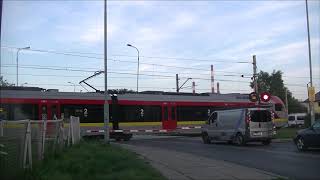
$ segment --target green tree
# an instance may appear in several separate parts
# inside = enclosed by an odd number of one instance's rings
[[[8,80],[4,80],[2,75],[1,77],[0,75],[0,86],[13,86],[15,85],[8,82],[6,81]]]
[[[285,101],[285,93],[287,90],[288,101],[288,105],[289,113],[307,112],[306,111],[308,110],[302,105],[301,105],[297,99],[293,97],[292,93],[289,91],[287,87],[285,87],[282,77],[282,72],[278,70],[279,71],[274,71],[270,74],[267,72],[261,71],[258,75],[257,80],[259,91],[260,92],[267,92],[271,93],[271,94],[279,97],[284,103]],[[251,83],[250,87],[253,87],[253,83]]]

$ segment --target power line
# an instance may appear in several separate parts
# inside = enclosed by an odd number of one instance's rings
[[[51,70],[68,71],[85,72],[95,72],[97,71],[78,69],[74,69],[66,67],[60,68],[54,68],[43,66],[38,67],[28,66],[29,65],[25,66],[21,65],[20,68],[34,69]],[[164,75],[154,74],[146,74],[142,73],[141,75],[145,76],[149,76],[160,77],[174,78],[175,76]],[[230,80],[224,79],[215,79],[218,81],[234,82],[241,83],[249,83],[251,82],[245,81]],[[126,72],[121,72],[109,71],[110,74],[123,74],[132,75],[136,75],[136,73]],[[283,84],[289,86],[305,87],[305,85],[299,84]],[[193,78],[191,79],[206,80],[210,80],[212,79],[206,78]],[[5,67],[12,67],[14,66],[8,65],[2,65]],[[185,79],[189,77],[187,77],[180,77]]]
[[[96,53],[76,52],[62,52],[51,50],[31,49],[29,49],[25,51],[32,51],[36,52],[49,53],[62,55],[80,57],[85,58],[98,59],[102,60],[104,58],[102,57],[79,55],[80,54],[87,54],[104,55],[102,54]],[[201,59],[185,58],[162,57],[143,56],[139,56],[141,57],[157,59],[173,59],[180,60],[201,61],[219,62],[230,63],[250,63],[252,62],[240,61],[235,61],[233,62],[220,60],[205,60]],[[155,66],[159,66],[171,68],[186,69],[196,70],[201,71],[210,71],[208,67],[208,69],[202,68],[182,67],[181,66],[165,65],[161,64],[149,63],[140,62],[140,64],[150,65]],[[251,73],[243,73],[239,72],[223,71],[215,70],[215,72],[220,72],[236,74],[242,75],[251,76]],[[110,59],[110,58],[106,60],[128,63],[137,63],[137,61],[120,60],[114,59]],[[284,76],[282,77],[289,78],[309,78],[309,77],[289,76]],[[111,56],[135,57],[137,56],[124,55],[118,54],[114,55]],[[3,46],[0,47],[4,48],[17,49],[17,47]],[[320,78],[314,78],[316,79],[320,79]]]
[[[60,52],[49,50],[30,49],[29,49],[25,51],[29,51],[40,52],[47,53],[58,54],[62,55],[71,56],[87,58],[98,59],[102,60],[103,58],[101,57],[89,56],[74,54],[70,53]],[[208,69],[200,68],[182,67],[181,66],[165,65],[161,64],[149,63],[140,62],[140,64],[150,65],[157,66],[167,67],[171,68],[188,69],[203,71],[210,71],[208,67]],[[124,62],[129,63],[137,63],[137,61],[133,61],[123,60],[112,59],[108,58],[107,60],[112,61]],[[3,47],[9,48],[13,48],[16,49],[16,47],[2,46]],[[239,74],[248,74],[246,73],[236,73]],[[159,57],[153,57],[156,58],[161,58]],[[193,60],[197,60],[198,61],[197,59],[193,59]],[[231,73],[235,73],[233,72],[228,72]],[[220,62],[224,62],[226,61],[222,61]],[[175,58],[170,58],[173,59]],[[191,60],[190,58],[189,60]],[[218,70],[217,72],[219,72]],[[220,72],[222,72],[221,70]]]
[[[145,56],[140,56],[140,57],[152,59],[164,59],[175,60],[194,61],[213,62],[232,63],[245,63],[250,64],[253,62],[245,61],[230,61],[226,59],[215,60],[213,59],[205,59],[189,58],[185,58],[167,57],[163,57]],[[65,52],[51,50],[35,49],[29,49],[29,51],[41,52],[46,53],[50,53],[63,55],[76,56],[90,58],[99,59],[103,59],[103,57],[90,56],[80,55],[78,54],[87,54],[98,55],[103,56],[103,54],[97,53],[77,52],[73,51]],[[110,56],[130,57],[137,57],[135,56],[125,55],[119,54],[114,54]],[[18,49],[17,47],[5,46],[1,46],[5,48]]]
[[[44,66],[40,65],[26,64],[19,64],[18,68],[19,67],[37,67],[54,68],[58,68],[71,69],[75,68],[77,69],[81,69],[85,70],[90,69],[97,71],[100,69],[88,67],[84,68],[82,67],[78,67],[60,66]],[[161,71],[150,71],[144,70],[144,72],[152,72],[163,73],[170,74],[170,72],[168,70],[167,72]],[[227,74],[223,75],[215,75],[218,76],[224,76],[237,77],[241,77],[238,75],[239,76],[231,74],[230,74]],[[4,67],[16,67],[16,64],[3,64]],[[208,75],[210,74],[196,73],[178,73],[181,74],[190,74],[204,75]],[[243,75],[243,73],[230,72],[226,71],[217,71],[220,72],[232,73],[239,74]],[[172,72],[172,74],[176,75],[176,72]]]
[[[50,75],[52,74],[48,75],[44,74],[45,75],[41,74],[18,74],[21,75],[29,76],[33,76],[42,77],[40,76],[49,77],[71,77],[69,78],[74,77],[78,77],[85,78],[89,76],[74,76],[70,75],[72,76],[68,75]],[[136,77],[109,77],[107,78],[111,78],[118,79],[116,78],[127,79],[125,78],[132,79],[136,79]],[[5,73],[1,73],[3,74],[12,76],[16,76],[16,74]],[[166,77],[159,78],[159,77],[156,79],[172,79],[172,77],[168,78],[170,77],[164,78]],[[94,77],[98,79],[102,79],[105,77]],[[148,79],[152,80],[154,78],[142,78],[144,79]]]

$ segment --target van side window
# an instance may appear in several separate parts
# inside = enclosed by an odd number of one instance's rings
[[[217,117],[217,113],[215,111],[214,114],[213,112],[209,118],[209,123],[214,123],[216,121]]]

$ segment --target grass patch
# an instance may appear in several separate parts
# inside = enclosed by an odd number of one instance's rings
[[[280,139],[290,138],[294,138],[296,134],[297,131],[301,129],[304,129],[302,128],[292,127],[288,127],[286,128],[282,128],[277,130],[277,135],[276,133],[275,138]]]
[[[165,179],[161,174],[141,159],[134,153],[117,146],[111,145],[107,145],[97,141],[87,141],[74,146],[59,154],[48,158],[34,168],[31,172],[27,173],[26,179],[67,180],[75,179],[79,180],[84,179],[84,180],[91,179],[122,179]]]

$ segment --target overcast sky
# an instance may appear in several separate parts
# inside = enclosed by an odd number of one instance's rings
[[[205,1],[201,2],[183,1],[168,2],[164,1],[128,1],[124,2],[116,1],[108,1],[107,20],[108,56],[109,84],[110,88],[119,88],[136,89],[137,53],[135,49],[125,46],[129,43],[137,47],[140,52],[140,68],[139,91],[152,90],[175,91],[175,73],[181,77],[180,84],[190,77],[196,82],[196,92],[210,92],[210,64],[214,65],[215,75],[215,81],[220,83],[221,93],[239,92],[244,93],[250,93],[249,83],[252,72],[252,64],[239,62],[251,62],[254,53],[257,57],[258,70],[267,71],[280,70],[284,72],[284,82],[297,99],[307,98],[306,85],[309,81],[309,70],[305,5],[305,1]],[[7,47],[24,47],[29,46],[35,50],[45,50],[68,53],[68,55],[29,51],[21,51],[19,57],[19,85],[30,86],[37,86],[45,88],[55,88],[64,91],[73,91],[73,86],[67,82],[77,83],[86,77],[92,75],[94,71],[103,70],[103,1],[20,1],[4,0],[2,22],[1,74],[11,83],[16,83],[16,50]],[[320,88],[320,1],[309,1],[309,9],[314,83],[318,92]],[[99,89],[104,90],[103,74],[89,81]],[[191,80],[182,91],[191,92]],[[76,85],[76,91],[86,91],[81,87]],[[245,78],[241,78],[241,74],[245,74]]]

